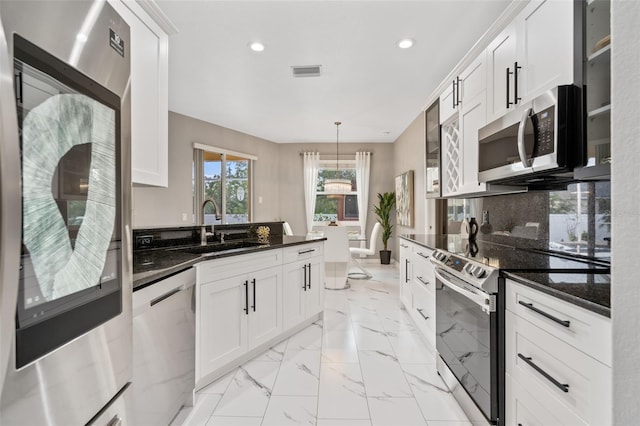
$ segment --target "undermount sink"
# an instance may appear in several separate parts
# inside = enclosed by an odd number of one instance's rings
[[[257,247],[264,244],[253,241],[240,241],[236,242],[232,242],[218,243],[210,244],[202,246],[196,246],[185,248],[175,249],[186,253],[197,254],[202,254],[217,253],[226,251],[250,248]]]

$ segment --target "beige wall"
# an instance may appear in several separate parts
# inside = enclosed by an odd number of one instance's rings
[[[133,227],[176,226],[192,224],[192,174],[193,142],[224,148],[258,156],[258,160],[254,163],[253,186],[253,221],[285,220],[290,223],[295,233],[306,233],[304,206],[303,171],[301,152],[317,150],[322,154],[331,155],[333,144],[278,144],[176,113],[169,112],[169,188],[138,186],[133,187]],[[394,153],[393,144],[345,144],[340,145],[342,153],[354,153],[361,150],[372,152],[369,203],[375,203],[378,192],[392,191],[394,183],[393,157]],[[371,230],[375,222],[374,210],[370,207],[367,220],[367,234]],[[187,213],[187,221],[182,220],[182,213]]]
[[[403,133],[399,137],[394,144],[394,177],[411,170],[414,170],[414,223],[412,228],[407,227],[395,226],[394,231],[395,236],[403,234],[424,234],[426,229],[425,224],[425,177],[424,173],[425,161],[425,148],[424,113],[420,113]],[[396,239],[393,256],[398,260],[398,242]]]
[[[303,161],[300,153],[308,151],[315,151],[320,152],[322,158],[335,158],[335,153],[332,154],[335,145],[325,144],[303,143],[299,144],[280,144],[279,148],[281,165],[280,170],[280,214],[283,220],[289,221],[295,234],[306,232],[306,226],[304,202],[303,173]],[[345,158],[342,154],[354,154],[358,151],[368,151],[373,153],[371,160],[369,195],[369,206],[367,220],[367,233],[369,235],[376,221],[372,205],[377,202],[377,193],[394,191],[394,174],[393,165],[394,151],[393,144],[371,143],[340,143],[340,158]],[[381,240],[377,240],[378,250],[381,249]]]
[[[279,176],[280,160],[278,152],[278,144],[252,136],[179,114],[170,111],[169,116],[169,187],[165,188],[138,186],[133,187],[133,217],[132,222],[134,227],[161,226],[177,226],[192,224],[192,177],[193,142],[224,148],[257,156],[258,160],[254,165],[254,214],[253,221],[269,221],[278,219],[280,214],[279,201]],[[182,213],[187,213],[187,221],[182,220]],[[262,203],[258,205],[258,197],[262,197]]]

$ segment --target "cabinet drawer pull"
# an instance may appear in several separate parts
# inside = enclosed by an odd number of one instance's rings
[[[552,383],[564,392],[567,393],[569,392],[569,384],[562,384],[533,362],[531,357],[526,357],[520,353],[518,353],[518,357],[524,361],[531,367]]]
[[[420,308],[415,309],[417,310],[419,314],[423,317],[423,319],[427,320],[430,318],[424,314],[422,309]]]
[[[417,254],[422,257],[426,259],[428,259],[431,257],[428,255],[423,254],[425,253],[419,252],[417,253]]]
[[[422,277],[420,276],[417,277],[417,278],[421,283],[425,285],[429,285],[430,283],[428,281],[424,281]]]
[[[181,291],[182,287],[178,287],[150,301],[150,306],[154,306],[155,304],[159,303],[164,300],[167,299]]]
[[[316,250],[314,249],[307,249],[309,250],[298,251],[298,255],[314,252]]]
[[[561,320],[554,316],[535,307],[534,307],[532,303],[528,303],[521,301],[517,302],[523,306],[555,322],[568,328],[570,327],[570,321],[568,320]]]
[[[311,273],[311,263],[309,263],[308,266],[308,288],[310,291],[311,287],[311,278],[312,274]]]
[[[248,298],[249,300],[248,289],[248,280],[245,280],[244,284],[245,288],[245,306],[244,310],[246,315],[248,315],[249,311],[249,305]]]
[[[256,309],[256,281],[255,277],[252,281],[253,289],[253,303],[252,308],[255,313]]]
[[[408,271],[408,266],[409,262],[408,259],[405,259],[405,282],[406,284],[409,280]]]
[[[400,244],[400,247],[404,248],[408,248],[408,245]]]
[[[307,264],[303,265],[304,273],[304,278],[303,287],[304,291],[307,291]]]

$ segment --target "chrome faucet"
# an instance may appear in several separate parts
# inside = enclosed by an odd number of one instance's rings
[[[215,213],[217,218],[218,214],[218,207],[213,199],[207,199],[202,203],[201,210],[201,216],[202,220],[200,232],[201,238],[201,245],[206,245],[208,236],[214,236],[214,224],[211,225],[211,232],[206,232],[205,217],[205,208],[208,202],[213,205]]]

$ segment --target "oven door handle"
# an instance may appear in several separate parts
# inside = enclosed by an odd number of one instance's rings
[[[517,141],[518,153],[523,166],[527,168],[532,166],[533,159],[527,157],[527,156],[524,138],[525,129],[527,121],[531,119],[531,115],[533,111],[532,107],[528,107],[524,111],[518,127]]]
[[[445,286],[465,297],[480,306],[484,312],[488,314],[495,311],[495,297],[481,292],[472,290],[465,286],[463,281],[448,273],[441,268],[437,267],[436,266],[435,271],[436,278]]]

